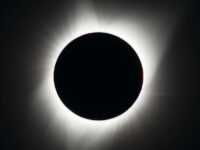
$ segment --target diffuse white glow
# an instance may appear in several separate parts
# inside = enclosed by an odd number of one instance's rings
[[[80,6],[75,10],[76,14],[74,18],[70,20],[71,26],[67,26],[63,29],[62,34],[56,35],[55,41],[49,42],[48,51],[46,48],[47,58],[41,58],[47,61],[40,67],[46,68],[43,73],[45,78],[35,93],[34,92],[35,105],[44,105],[46,113],[50,116],[52,122],[49,129],[54,135],[61,139],[66,139],[65,144],[70,150],[75,149],[93,149],[93,147],[113,138],[120,129],[131,120],[131,122],[136,122],[139,113],[145,113],[143,108],[151,105],[147,98],[148,92],[148,86],[151,82],[160,60],[164,52],[170,33],[162,34],[159,31],[165,28],[159,22],[159,18],[154,18],[154,21],[145,20],[141,15],[138,21],[138,16],[134,16],[134,13],[124,16],[120,16],[109,24],[95,14],[94,8],[89,4],[85,4]],[[93,32],[103,32],[115,35],[127,41],[134,49],[140,58],[143,66],[144,76],[143,88],[137,100],[129,110],[123,114],[115,118],[104,121],[94,121],[82,118],[73,113],[65,107],[59,98],[54,87],[53,74],[56,61],[61,52],[68,43],[74,39],[84,34],[90,33]],[[79,147],[76,147],[78,143]],[[138,124],[135,124],[136,127]]]

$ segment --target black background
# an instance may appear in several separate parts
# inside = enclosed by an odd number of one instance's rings
[[[159,80],[160,82],[153,83],[152,93],[157,93],[148,100],[156,101],[159,105],[160,109],[151,113],[155,117],[151,118],[146,117],[142,118],[144,123],[142,127],[138,127],[138,130],[143,129],[137,135],[130,131],[129,134],[123,133],[115,139],[113,146],[109,149],[121,150],[138,149],[136,150],[157,149],[198,149],[200,146],[199,140],[200,128],[200,111],[199,107],[200,93],[200,46],[199,42],[200,30],[200,18],[200,9],[198,1],[138,1],[119,0],[107,1],[102,0],[100,1],[94,1],[96,9],[106,6],[104,9],[111,9],[114,4],[117,13],[131,9],[140,8],[144,7],[144,11],[150,7],[159,10],[166,8],[170,11],[174,6],[182,8],[184,12],[184,16],[179,22],[175,32],[170,40],[167,50],[159,65],[159,68],[154,76],[154,80]],[[51,25],[56,33],[61,26],[60,22],[63,16],[59,14],[65,13],[65,8],[73,9],[73,4],[79,2],[53,1],[2,1],[0,7],[0,65],[1,69],[0,76],[0,150],[23,149],[35,150],[42,149],[67,149],[57,141],[55,141],[47,134],[42,132],[45,127],[45,123],[48,124],[48,118],[42,120],[33,117],[29,104],[31,100],[29,95],[42,79],[41,75],[34,75],[41,71],[31,67],[41,63],[37,61],[37,57],[45,54],[41,48],[41,39],[34,34],[36,30],[38,35],[47,34],[46,25]],[[69,10],[68,16],[72,15]]]

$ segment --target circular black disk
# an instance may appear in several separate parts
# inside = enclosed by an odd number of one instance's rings
[[[143,81],[143,71],[141,63],[136,53],[130,45],[120,38],[110,34],[104,33],[90,33],[77,38],[68,44],[64,49],[59,56],[55,66],[54,75],[55,88],[61,100],[71,111],[80,116],[88,119],[99,120],[109,119],[117,116],[125,112],[136,100],[140,92]]]

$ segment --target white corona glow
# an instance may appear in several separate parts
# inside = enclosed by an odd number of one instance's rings
[[[120,129],[131,121],[132,122],[136,122],[135,126],[138,126],[137,122],[138,114],[145,113],[144,108],[147,110],[151,103],[148,101],[149,87],[155,73],[160,60],[163,54],[170,35],[170,31],[162,36],[160,32],[164,27],[154,15],[153,20],[154,21],[144,18],[138,19],[138,16],[132,14],[124,16],[120,16],[116,19],[109,18],[112,20],[110,21],[105,21],[105,19],[98,16],[92,6],[86,3],[78,5],[80,6],[75,10],[76,14],[70,21],[70,26],[66,24],[66,28],[62,28],[62,31],[54,35],[55,38],[50,42],[46,42],[44,47],[46,55],[41,59],[45,60],[40,67],[44,68],[43,74],[44,78],[43,82],[38,87],[33,96],[35,100],[33,105],[42,105],[45,113],[50,117],[51,121],[49,128],[53,135],[58,135],[59,133],[60,138],[65,139],[66,146],[70,149],[76,149],[76,144],[82,145],[82,149],[92,149],[93,147],[101,144],[107,140],[111,140]],[[103,121],[95,121],[82,118],[73,113],[68,109],[64,105],[59,98],[55,89],[53,75],[55,64],[59,55],[66,45],[74,39],[82,35],[94,32],[103,32],[115,35],[123,39],[132,46],[138,55],[143,66],[144,76],[143,87],[137,100],[131,108],[123,114],[115,118]],[[83,141],[85,137],[88,141]],[[52,28],[48,31],[51,32]]]

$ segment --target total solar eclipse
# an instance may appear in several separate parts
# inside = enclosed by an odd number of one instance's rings
[[[116,117],[129,109],[136,100],[141,90],[143,81],[143,72],[142,65],[138,56],[132,47],[124,40],[116,36],[106,33],[89,33],[79,37],[70,42],[62,51],[57,60],[54,71],[54,82],[57,93],[61,100],[69,110],[81,117],[93,120],[104,120]]]

